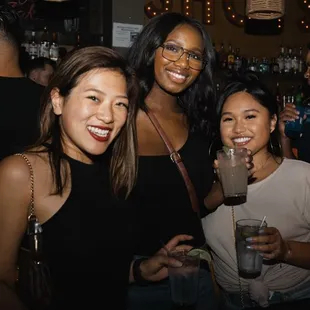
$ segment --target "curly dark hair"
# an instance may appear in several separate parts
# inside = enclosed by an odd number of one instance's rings
[[[24,32],[20,24],[20,19],[17,13],[11,6],[7,5],[1,5],[0,8],[0,38],[6,40],[11,43],[11,44],[17,48],[19,48],[24,36]]]
[[[136,72],[137,76],[140,81],[142,96],[140,103],[140,109],[147,109],[144,101],[153,86],[155,80],[154,67],[155,51],[163,44],[170,33],[178,26],[183,24],[187,24],[198,30],[202,37],[204,44],[204,52],[206,65],[194,83],[182,93],[178,95],[179,99],[179,103],[188,119],[189,128],[191,132],[201,132],[208,135],[212,132],[211,127],[214,111],[214,96],[213,71],[215,60],[215,55],[211,41],[202,24],[196,20],[178,13],[166,13],[159,16],[152,18],[142,31],[129,50],[127,57],[130,64]]]

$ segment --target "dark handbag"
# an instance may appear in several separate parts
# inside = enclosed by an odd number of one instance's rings
[[[50,304],[51,298],[51,281],[49,269],[43,257],[42,238],[42,228],[35,214],[34,205],[34,176],[31,164],[27,157],[23,154],[15,154],[22,157],[26,162],[30,171],[31,193],[31,200],[29,205],[27,229],[26,234],[26,241],[27,247],[21,247],[19,253],[17,264],[18,272],[18,276],[16,282],[16,292],[23,303],[27,306],[29,310],[43,310]]]

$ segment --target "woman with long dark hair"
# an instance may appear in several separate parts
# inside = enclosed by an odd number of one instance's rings
[[[166,250],[160,248],[156,255],[144,261],[133,261],[134,227],[134,207],[127,201],[122,201],[128,197],[135,183],[137,166],[136,159],[136,146],[135,119],[137,107],[136,101],[139,90],[135,76],[122,57],[114,51],[103,47],[85,47],[67,56],[59,65],[46,89],[42,100],[41,125],[41,139],[23,154],[5,158],[0,165],[0,309],[24,309],[19,303],[14,291],[17,272],[17,265],[22,266],[18,253],[21,247],[30,250],[31,246],[28,242],[27,219],[30,211],[37,217],[33,230],[43,238],[40,249],[50,270],[50,289],[49,300],[43,295],[44,309],[55,310],[81,307],[86,309],[103,308],[112,304],[115,309],[126,309],[126,302],[128,283],[142,280],[157,281],[167,276],[167,265],[177,263],[167,257]],[[32,298],[30,285],[22,286],[27,270],[20,268],[17,286],[20,299],[31,309],[44,310]],[[191,236],[179,235],[166,244],[165,248],[171,250],[181,241],[190,240]],[[105,156],[107,149],[111,150],[112,158]],[[36,262],[40,268],[42,255]]]
[[[137,126],[139,165],[137,181],[131,196],[133,202],[138,208],[138,220],[141,237],[135,251],[136,255],[149,257],[161,247],[161,243],[180,233],[187,233],[195,237],[190,244],[197,247],[204,245],[205,241],[198,216],[193,210],[190,198],[183,179],[171,157],[164,141],[150,117],[155,118],[183,162],[195,189],[201,213],[204,212],[203,200],[212,185],[213,177],[212,163],[209,157],[209,143],[212,132],[212,125],[214,101],[213,78],[212,74],[214,59],[212,44],[204,26],[196,20],[178,13],[167,13],[150,19],[128,52],[128,60],[140,82],[141,94],[136,122]],[[170,309],[170,295],[167,279],[155,285],[132,286],[129,293],[129,309],[162,309]],[[209,272],[202,268],[197,309],[212,309],[215,301]]]
[[[205,235],[213,254],[216,279],[222,289],[222,294],[226,309],[240,309],[256,306],[266,307],[270,304],[310,297],[310,207],[309,203],[310,191],[310,164],[301,161],[283,158],[279,142],[278,119],[278,107],[275,99],[266,87],[256,80],[237,80],[228,84],[224,90],[218,105],[218,116],[221,139],[224,145],[233,148],[246,148],[251,151],[253,158],[252,174],[249,180],[247,199],[246,203],[234,206],[227,206],[223,204],[223,194],[220,180],[215,183],[205,202],[207,208],[213,212],[202,219]],[[264,259],[261,274],[255,278],[247,278],[241,275],[238,270],[236,251],[235,229],[236,221],[243,219],[263,219],[265,215],[268,225],[261,236],[248,238],[249,247],[260,252]],[[216,160],[215,167],[219,166]]]

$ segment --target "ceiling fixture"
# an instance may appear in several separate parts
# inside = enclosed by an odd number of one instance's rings
[[[275,19],[283,17],[283,16],[285,12],[285,0],[247,0],[246,3],[246,14],[248,18],[258,19],[262,20],[266,20]]]

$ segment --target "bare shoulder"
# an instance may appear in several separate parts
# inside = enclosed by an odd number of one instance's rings
[[[8,184],[16,182],[19,183],[19,184],[29,180],[30,176],[30,171],[29,166],[28,166],[26,161],[20,156],[14,155],[7,157],[0,162],[0,182],[6,181]]]
[[[27,160],[21,156],[15,155],[10,156],[3,159],[0,163],[0,183],[5,181],[8,185],[12,184],[19,185],[29,182],[30,176],[31,176],[30,171],[30,165],[34,171],[39,166],[46,165],[46,159],[44,155],[42,156],[36,153],[26,153],[28,154],[23,154]]]

